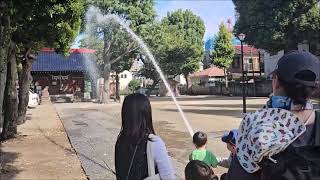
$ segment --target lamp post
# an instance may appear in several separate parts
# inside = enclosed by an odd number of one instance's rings
[[[244,59],[243,46],[243,42],[245,38],[245,34],[241,33],[242,34],[238,34],[240,35],[238,36],[241,43],[241,61],[242,77],[242,89],[243,105],[243,113],[246,113],[246,92],[244,80]]]

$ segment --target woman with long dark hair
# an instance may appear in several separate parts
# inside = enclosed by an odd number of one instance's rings
[[[124,100],[121,113],[122,119],[122,126],[115,147],[115,159],[116,175],[118,180],[141,180],[146,178],[149,176],[148,171],[147,147],[148,141],[151,145],[151,152],[154,163],[156,173],[159,173],[161,179],[175,179],[171,162],[170,160],[164,143],[160,137],[155,135],[152,120],[152,112],[149,100],[146,96],[136,93],[127,96]]]

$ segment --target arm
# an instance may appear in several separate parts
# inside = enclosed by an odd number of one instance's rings
[[[164,143],[161,138],[157,137],[156,137],[152,139],[153,141],[151,148],[156,167],[158,168],[159,174],[162,180],[170,180],[175,179],[175,177],[171,161],[169,157]]]
[[[231,155],[227,158],[217,158],[218,160],[218,165],[225,168],[229,168],[232,160],[232,156]]]
[[[256,172],[251,174],[245,171],[241,166],[239,162],[237,157],[233,155],[230,167],[226,175],[224,180],[260,180],[261,172],[259,171]]]

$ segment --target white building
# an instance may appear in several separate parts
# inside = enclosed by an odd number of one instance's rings
[[[279,59],[284,55],[284,50],[283,50],[281,51],[280,51],[276,54],[274,54],[272,55],[266,52],[264,52],[264,60],[265,72],[265,76],[267,76],[275,70]],[[298,43],[298,50],[303,51],[309,51],[309,45],[304,43],[300,43],[299,45]],[[319,45],[318,44],[320,50],[320,43]],[[319,55],[318,57],[320,58]]]
[[[128,86],[131,80],[133,80],[133,76],[131,72],[126,70],[122,72],[119,75],[120,90],[125,90]]]

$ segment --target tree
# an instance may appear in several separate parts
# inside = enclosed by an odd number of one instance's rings
[[[232,42],[232,34],[231,34],[223,23],[221,23],[219,27],[219,31],[217,36],[215,37],[214,46],[212,54],[212,60],[215,65],[223,69],[224,71],[225,81],[225,85],[227,89],[228,87],[228,86],[227,70],[231,64],[233,60],[235,51]]]
[[[11,41],[10,36],[11,38],[11,29],[12,31],[11,24],[11,13],[10,9],[12,8],[12,4],[11,2],[7,2],[2,0],[1,2],[0,0],[0,125],[3,120],[3,103],[5,95],[5,91],[7,75],[7,53],[9,50],[9,46]]]
[[[111,21],[107,23],[98,22],[97,16],[102,17],[96,9],[92,11],[93,16],[90,17],[87,22],[90,22],[89,30],[92,34],[91,35],[98,37],[102,37],[104,46],[103,55],[103,63],[104,91],[102,94],[103,96],[99,98],[100,102],[107,103],[109,99],[109,84],[110,74],[112,70],[112,66],[114,64],[119,62],[117,61],[127,61],[137,56],[138,48],[134,41],[131,40],[129,35],[115,22]],[[98,0],[93,0],[89,3],[99,8],[103,14],[115,14],[125,21],[130,22],[129,25],[132,30],[139,35],[142,36],[147,33],[145,29],[148,23],[152,23],[155,17],[155,12],[153,6],[153,1],[151,0],[140,1],[140,0],[125,1],[113,0],[104,1]],[[117,97],[119,93],[117,90]],[[127,68],[127,65],[123,66]],[[118,88],[118,83],[116,83],[116,84]]]
[[[137,90],[139,89],[140,85],[140,81],[136,79],[134,79],[130,81],[128,85],[130,91],[133,93]]]
[[[23,121],[25,116],[28,102],[29,89],[31,80],[31,71],[34,58],[33,54],[38,51],[43,47],[48,46],[53,48],[58,52],[63,52],[66,56],[71,44],[77,35],[80,29],[81,19],[84,13],[84,0],[75,0],[68,2],[61,0],[50,0],[48,1],[30,2],[28,1],[20,2],[16,6],[20,8],[17,12],[16,17],[17,15],[16,26],[18,27],[14,33],[13,37],[13,41],[19,45],[20,53],[22,54],[21,58],[22,70],[19,76],[19,108],[18,110],[19,122]]]
[[[7,56],[7,71],[8,77],[6,83],[6,97],[5,102],[1,101],[1,104],[6,103],[4,122],[3,130],[1,134],[2,139],[10,138],[16,133],[17,115],[22,122],[25,116],[28,102],[29,89],[30,85],[32,63],[35,58],[34,54],[44,47],[48,46],[53,48],[58,52],[68,52],[71,44],[74,40],[79,30],[81,21],[84,11],[84,0],[75,0],[67,2],[63,0],[54,0],[30,2],[31,1],[19,1],[10,0],[3,3],[11,6],[6,7],[9,14],[0,13],[4,16],[11,21],[5,21],[5,23],[10,22],[9,38],[8,43],[10,49],[1,49]],[[16,73],[17,69],[16,64],[16,56],[18,62],[22,64],[22,69],[19,75],[19,104],[17,109],[16,107],[17,103],[15,94],[17,93],[15,85],[16,79]],[[0,7],[3,7],[2,1]]]
[[[233,0],[238,16],[234,30],[235,34],[246,33],[246,42],[253,45],[257,48],[265,49],[270,52],[276,52],[280,50],[290,51],[297,48],[298,43],[306,41],[310,44],[310,50],[315,53],[317,44],[320,40],[320,7],[317,0],[297,0],[285,1],[263,0]]]
[[[189,74],[195,71],[199,68],[199,64],[202,59],[203,55],[203,38],[205,30],[204,24],[200,17],[195,15],[189,10],[184,11],[180,9],[176,11],[169,14],[162,20],[162,24],[168,27],[166,30],[175,36],[168,40],[168,44],[170,45],[168,49],[168,55],[170,60],[176,59],[177,63],[182,65],[178,66],[180,71],[179,74],[183,74],[187,80],[187,84],[188,90],[191,85],[189,82]]]

